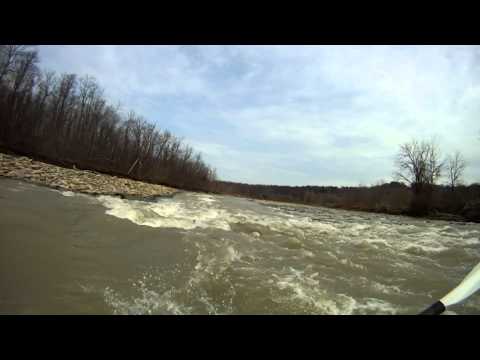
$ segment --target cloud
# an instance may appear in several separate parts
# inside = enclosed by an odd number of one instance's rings
[[[213,164],[222,178],[233,181],[298,185],[353,185],[391,178],[394,157],[400,144],[413,138],[436,138],[445,154],[459,149],[470,163],[465,175],[467,182],[480,181],[480,166],[478,159],[480,140],[480,53],[478,47],[470,46],[64,46],[41,46],[40,51],[43,66],[59,71],[94,75],[113,101],[121,101],[127,109],[132,108],[149,119],[183,137],[204,155],[206,161]]]

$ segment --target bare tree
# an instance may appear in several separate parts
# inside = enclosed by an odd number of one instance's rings
[[[18,55],[25,51],[26,47],[25,45],[0,45],[0,83],[6,75],[10,72],[14,72],[14,66],[16,59]]]
[[[415,140],[402,145],[396,159],[397,172],[395,174],[398,179],[407,183],[413,191],[413,196],[410,208],[411,215],[423,215],[429,213],[431,207],[433,186],[441,175],[442,169],[444,165],[440,159],[439,150],[434,142],[428,142],[424,141],[420,142]]]
[[[25,46],[9,45],[2,45],[0,48],[0,88],[1,92],[0,97],[4,99],[4,107],[2,110],[4,113],[3,126],[0,132],[0,137],[3,139],[9,138],[13,143],[22,138],[21,133],[23,125],[22,121],[32,100],[33,90],[38,72],[36,65],[38,58],[36,50],[28,51]]]
[[[413,188],[434,185],[440,176],[444,163],[440,161],[439,150],[434,142],[428,142],[424,141],[420,142],[414,140],[409,143],[401,145],[400,151],[397,156],[396,162],[397,170],[395,174],[397,179],[406,183]]]
[[[453,192],[457,186],[461,184],[462,180],[463,173],[465,169],[466,165],[466,161],[458,150],[452,155],[450,155],[447,159],[446,167],[449,186]]]

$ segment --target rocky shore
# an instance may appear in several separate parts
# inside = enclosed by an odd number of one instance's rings
[[[61,190],[84,193],[92,195],[113,195],[128,198],[139,198],[146,199],[164,196],[172,196],[180,190],[161,185],[151,184],[134,180],[112,176],[87,170],[71,169],[57,166],[33,160],[27,157],[11,155],[0,153],[0,176],[18,179],[54,188]]]

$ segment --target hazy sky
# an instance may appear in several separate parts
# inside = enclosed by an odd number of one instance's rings
[[[480,48],[471,46],[40,46],[39,51],[43,69],[94,75],[112,103],[120,102],[125,110],[133,110],[161,128],[170,130],[202,153],[207,162],[217,168],[218,176],[224,180],[263,184],[300,185],[346,185],[371,184],[381,179],[392,180],[393,162],[400,144],[413,138],[430,139],[434,137],[440,145],[443,154],[460,150],[468,161],[465,179],[469,182],[480,181]]]

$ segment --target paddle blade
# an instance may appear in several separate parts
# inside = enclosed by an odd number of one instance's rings
[[[440,300],[444,305],[446,307],[462,302],[475,292],[480,289],[480,262],[473,269],[456,288],[455,288]]]

